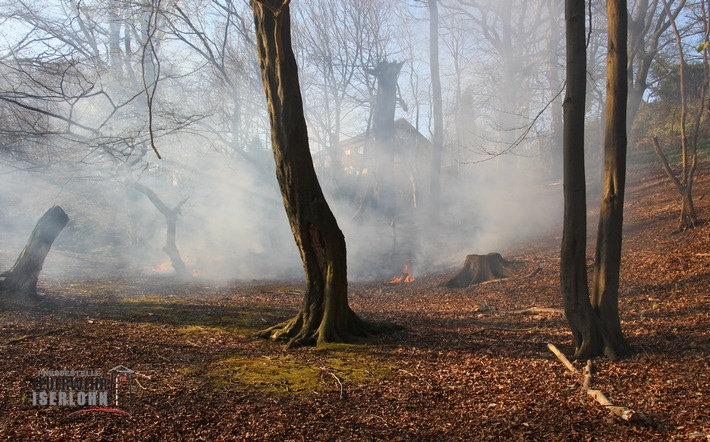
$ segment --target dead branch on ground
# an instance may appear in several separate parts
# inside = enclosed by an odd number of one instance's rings
[[[629,422],[648,421],[648,417],[643,414],[623,406],[615,406],[600,390],[591,388],[592,378],[592,361],[588,360],[584,371],[583,390],[588,395],[595,399],[600,405],[608,409],[611,413],[625,421]],[[547,346],[568,369],[573,373],[577,374],[578,370],[574,366],[555,345],[547,343]]]

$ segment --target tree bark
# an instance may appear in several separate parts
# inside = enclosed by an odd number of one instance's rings
[[[45,260],[54,241],[69,221],[69,217],[60,206],[53,206],[38,221],[26,245],[11,269],[0,275],[0,291],[8,293],[33,297],[37,297],[37,282]]]
[[[348,342],[385,329],[386,327],[367,323],[359,318],[348,306],[347,286],[346,247],[344,237],[324,196],[316,175],[309,146],[296,62],[291,45],[289,0],[252,0],[256,31],[258,55],[271,125],[271,136],[277,177],[290,225],[302,259],[306,281],[306,290],[301,308],[295,317],[261,332],[262,337],[287,340],[289,347],[318,344],[325,342]]]
[[[627,9],[625,0],[607,0],[608,29],[606,126],[605,131],[603,192],[600,211],[594,269],[592,295],[592,305],[599,319],[603,341],[603,353],[612,360],[629,353],[631,349],[621,330],[618,307],[620,268],[621,264],[623,215],[625,186],[627,139],[626,127],[627,105]]]
[[[585,0],[565,0],[566,41],[566,94],[563,105],[564,122],[563,135],[563,159],[564,215],[560,273],[561,289],[565,313],[573,335],[576,358],[585,359],[595,356],[601,340],[596,324],[596,320],[589,297],[586,263],[586,234],[587,227],[585,171],[584,164],[584,147],[586,70]]]
[[[445,285],[450,288],[464,288],[470,285],[486,281],[510,277],[512,273],[508,266],[511,264],[498,253],[490,253],[487,255],[468,255],[465,260],[462,270]]]

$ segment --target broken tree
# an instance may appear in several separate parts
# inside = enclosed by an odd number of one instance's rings
[[[169,257],[178,277],[183,278],[192,276],[182,259],[176,244],[176,239],[177,221],[181,214],[181,206],[188,200],[185,198],[172,209],[163,202],[152,190],[137,182],[129,184],[129,187],[145,195],[161,213],[165,217],[167,225],[166,243],[163,250]]]
[[[445,285],[450,288],[464,288],[470,285],[490,280],[505,278],[512,276],[512,272],[509,267],[511,263],[503,258],[499,253],[490,253],[486,255],[468,255],[464,263],[462,270]]]
[[[69,221],[69,217],[60,206],[53,206],[38,221],[26,245],[11,269],[0,274],[0,291],[11,294],[24,295],[35,297],[37,293],[37,282],[45,260],[54,241]]]

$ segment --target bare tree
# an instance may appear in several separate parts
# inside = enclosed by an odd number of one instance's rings
[[[60,171],[70,180],[105,172],[118,183],[133,183],[135,175],[146,170],[154,157],[148,154],[160,140],[184,131],[206,115],[191,114],[192,109],[178,105],[161,92],[158,82],[175,86],[174,64],[161,62],[162,22],[163,6],[159,0],[137,4],[125,1],[99,2],[92,7],[69,0],[44,4],[40,3],[4,10],[18,28],[26,31],[24,35],[18,34],[0,63],[4,81],[0,87],[0,101],[9,114],[22,121],[22,125],[2,126],[6,133],[14,135],[12,147],[16,158],[33,167],[40,166]],[[165,249],[171,256],[179,273],[187,273],[175,249],[168,244]],[[174,210],[167,210],[168,236],[175,234]],[[156,198],[155,192],[146,188]]]
[[[209,118],[202,119],[195,129],[209,142],[226,153],[232,154],[247,162],[267,180],[272,170],[267,166],[268,154],[265,149],[259,147],[260,141],[266,141],[268,134],[268,125],[265,112],[261,108],[261,92],[258,82],[259,70],[256,57],[250,49],[255,45],[249,10],[237,0],[215,0],[206,3],[192,2],[175,3],[173,8],[165,10],[166,32],[183,46],[194,56],[196,74],[209,84],[209,89],[196,84],[201,95],[193,100],[206,108],[203,112],[209,113]]]
[[[177,276],[181,278],[189,278],[191,275],[184,262],[177,247],[176,240],[177,222],[181,214],[181,208],[189,198],[185,198],[172,208],[166,205],[158,195],[151,189],[137,182],[133,182],[128,185],[128,187],[135,190],[146,196],[165,218],[167,226],[166,237],[166,242],[163,250],[168,256],[175,271]]]
[[[541,112],[550,107],[548,103],[558,96],[561,85],[550,71],[553,67],[559,70],[560,66],[555,60],[557,55],[550,52],[559,49],[559,31],[555,30],[554,23],[559,20],[555,0],[543,2],[525,2],[474,0],[449,0],[441,3],[447,9],[468,19],[479,32],[480,38],[476,43],[476,48],[480,53],[476,75],[481,79],[476,86],[478,103],[475,111],[479,121],[487,119],[490,127],[488,135],[482,131],[477,137],[483,141],[464,147],[480,155],[471,161],[476,162],[482,158],[497,158],[516,149],[530,156],[541,154],[541,150],[534,151],[534,143],[529,142],[528,134],[535,133],[549,135],[552,131],[549,117],[540,118]]]
[[[680,90],[680,117],[681,165],[679,173],[674,172],[668,160],[661,147],[657,136],[653,137],[654,149],[660,160],[666,174],[680,195],[681,199],[681,211],[678,226],[678,231],[682,231],[696,227],[697,216],[693,200],[693,187],[697,163],[697,152],[700,128],[707,105],[706,100],[708,85],[708,44],[701,45],[700,50],[703,55],[703,66],[704,74],[696,114],[690,126],[687,121],[689,110],[688,102],[690,98],[686,90],[686,58],[684,53],[682,37],[673,17],[670,21],[675,38],[679,65],[678,71]],[[702,4],[704,23],[704,36],[703,41],[707,41],[710,33],[704,1]],[[670,5],[666,0],[662,0],[666,14],[671,15]]]
[[[627,128],[630,133],[638,111],[648,87],[648,80],[652,65],[658,53],[672,41],[664,37],[666,33],[686,5],[686,0],[680,0],[667,8],[665,8],[662,1],[656,0],[636,0],[630,9],[628,46],[629,44],[628,67],[629,97],[628,109]]]
[[[367,73],[367,68],[373,68],[384,59],[396,44],[391,29],[386,23],[393,18],[397,2],[376,0],[350,0],[335,2],[323,0],[300,3],[294,10],[294,20],[298,30],[294,43],[300,47],[301,58],[302,86],[304,90],[306,116],[314,144],[327,155],[329,184],[334,186],[336,196],[344,196],[353,184],[343,173],[341,140],[351,137],[366,128],[371,120],[373,97],[376,90],[375,78]]]

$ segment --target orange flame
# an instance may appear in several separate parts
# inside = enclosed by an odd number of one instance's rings
[[[152,267],[153,272],[160,273],[161,273],[165,272],[169,270],[171,266],[171,262],[170,261],[166,261],[161,263],[157,264]]]
[[[393,278],[388,282],[393,283],[409,283],[414,281],[414,279],[411,275],[410,269],[409,268],[407,264],[405,264],[402,271],[402,275]]]

